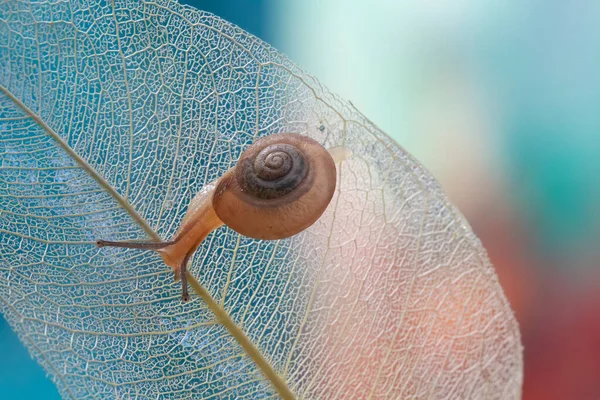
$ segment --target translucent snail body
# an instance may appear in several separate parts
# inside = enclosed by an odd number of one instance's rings
[[[345,158],[348,152],[336,147],[329,152],[313,139],[297,134],[275,134],[260,139],[246,149],[235,167],[226,172],[219,180],[206,186],[192,199],[179,229],[172,240],[164,242],[117,242],[98,240],[97,247],[107,246],[155,250],[160,254],[166,264],[174,269],[176,276],[182,279],[182,301],[190,300],[187,288],[186,269],[189,259],[209,233],[225,224],[242,235],[259,239],[272,240],[290,237],[311,226],[324,212],[332,198],[336,185],[336,170],[334,158]]]

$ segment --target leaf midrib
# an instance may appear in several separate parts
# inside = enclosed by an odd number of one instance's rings
[[[227,311],[217,303],[210,293],[198,282],[188,270],[187,274],[188,280],[194,291],[214,314],[218,321],[236,340],[247,354],[255,363],[263,374],[267,378],[283,399],[295,399],[295,396],[288,386],[286,381],[275,371],[273,367],[231,317]],[[36,114],[0,83],[0,91],[3,93],[39,125],[61,148],[105,190],[106,190],[146,233],[152,240],[161,241],[160,237],[149,225],[145,220],[126,199],[122,196],[84,159],[80,156],[48,125]]]

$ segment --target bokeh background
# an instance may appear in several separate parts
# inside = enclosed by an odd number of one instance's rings
[[[267,41],[286,54],[340,96],[347,99],[425,165],[436,176],[452,200],[465,215],[487,249],[520,324],[525,352],[524,400],[600,399],[600,2],[593,0],[301,0],[209,0],[183,2],[214,13]],[[0,393],[2,398],[35,399],[58,399],[57,391],[2,319],[0,319]]]

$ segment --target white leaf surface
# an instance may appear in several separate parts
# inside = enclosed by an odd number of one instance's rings
[[[64,398],[266,398],[280,396],[260,365],[211,311],[220,305],[233,325],[253,343],[263,362],[276,372],[285,388],[301,399],[382,398],[519,399],[523,372],[518,327],[485,252],[461,215],[450,204],[430,174],[351,105],[338,98],[265,43],[217,17],[166,0],[109,2],[5,1],[0,4],[0,309],[31,353],[49,373]],[[316,139],[327,147],[346,146],[353,154],[338,166],[338,190],[324,216],[306,232],[286,240],[271,242],[251,240],[223,227],[208,237],[195,256],[191,269],[209,296],[181,304],[179,284],[157,254],[125,249],[97,249],[93,244],[98,238],[123,239],[169,238],[176,230],[193,195],[232,166],[242,152],[255,138],[277,132],[298,132]]]

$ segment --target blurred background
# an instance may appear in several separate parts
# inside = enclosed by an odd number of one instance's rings
[[[418,159],[436,176],[454,203],[462,211],[485,246],[520,323],[525,353],[524,399],[600,399],[600,2],[592,0],[370,0],[212,0],[183,2],[221,16],[273,45],[342,97],[351,100],[356,107]],[[56,390],[11,331],[0,318],[0,392],[10,399],[59,398]]]

